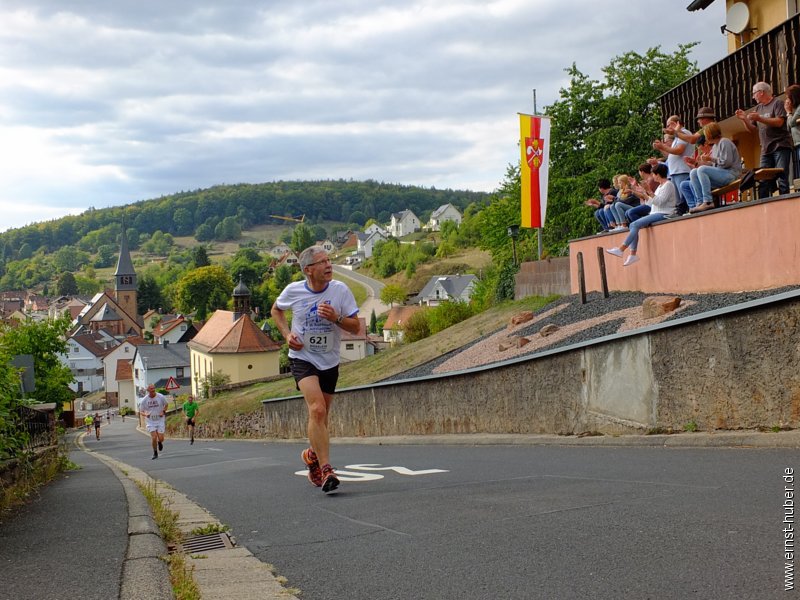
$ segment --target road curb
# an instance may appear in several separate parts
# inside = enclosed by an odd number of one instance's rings
[[[127,534],[128,542],[124,563],[123,561],[119,600],[136,600],[143,597],[158,598],[174,598],[167,564],[162,558],[167,555],[167,547],[160,535],[147,500],[142,493],[113,460],[106,456],[85,447],[82,436],[78,436],[76,443],[82,450],[107,466],[121,483],[127,500],[128,516]]]
[[[137,534],[129,536],[128,556],[123,567],[122,590],[135,589],[137,594],[119,596],[124,600],[132,600],[144,597],[162,598],[173,597],[167,565],[160,557],[167,555],[167,548],[156,527],[154,535],[149,529],[149,525],[141,514],[143,502],[154,527],[149,505],[136,484],[151,485],[167,506],[179,515],[177,524],[184,536],[189,537],[194,529],[208,527],[222,529],[222,523],[212,514],[166,483],[152,478],[146,472],[98,452],[86,450],[112,469],[122,483],[127,495],[129,490],[129,533],[136,527]],[[291,590],[283,587],[279,579],[275,577],[272,566],[259,560],[243,545],[232,549],[203,551],[196,554],[183,554],[186,564],[204,600],[257,597],[266,600],[298,600]],[[148,573],[158,581],[161,577],[162,569],[168,591],[148,591],[143,595],[143,573]],[[153,558],[158,558],[159,566],[154,563]]]

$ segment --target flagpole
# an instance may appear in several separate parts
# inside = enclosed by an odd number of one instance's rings
[[[538,260],[542,260],[542,227],[540,226],[537,230],[538,252]],[[536,90],[534,87],[533,92],[533,112],[534,116],[538,116],[536,97]],[[542,221],[541,226],[545,225]]]

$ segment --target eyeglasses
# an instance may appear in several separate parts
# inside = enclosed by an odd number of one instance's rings
[[[331,262],[330,258],[326,258],[315,262],[309,263],[311,264],[306,265],[306,267],[311,267],[320,264],[331,264]]]

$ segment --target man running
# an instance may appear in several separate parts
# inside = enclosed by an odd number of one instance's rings
[[[87,433],[91,433],[91,428],[93,424],[93,417],[91,414],[87,413],[84,419],[84,423],[86,427]]]
[[[146,431],[150,433],[153,452],[152,459],[158,459],[158,451],[163,451],[163,447],[165,427],[165,415],[168,404],[166,398],[161,394],[156,391],[154,385],[150,384],[147,389],[147,393],[139,402],[138,408],[140,413],[145,417]]]
[[[327,493],[336,489],[340,483],[330,463],[328,421],[338,375],[338,367],[340,359],[340,328],[354,334],[359,332],[358,308],[352,293],[344,283],[333,280],[333,269],[327,253],[321,246],[313,246],[300,253],[299,262],[307,281],[290,283],[281,293],[272,307],[271,315],[288,345],[291,371],[306,402],[308,410],[308,435],[311,447],[301,453],[308,470],[309,481]],[[288,309],[292,311],[292,324],[290,330],[285,313]]]
[[[183,409],[186,419],[187,426],[190,432],[190,445],[194,444],[194,433],[195,423],[194,418],[199,412],[199,408],[197,403],[192,395],[189,395],[187,401],[183,405]]]

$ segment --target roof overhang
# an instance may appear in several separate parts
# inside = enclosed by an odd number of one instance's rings
[[[695,11],[707,8],[708,6],[712,4],[714,0],[693,0],[687,8],[688,11]]]

